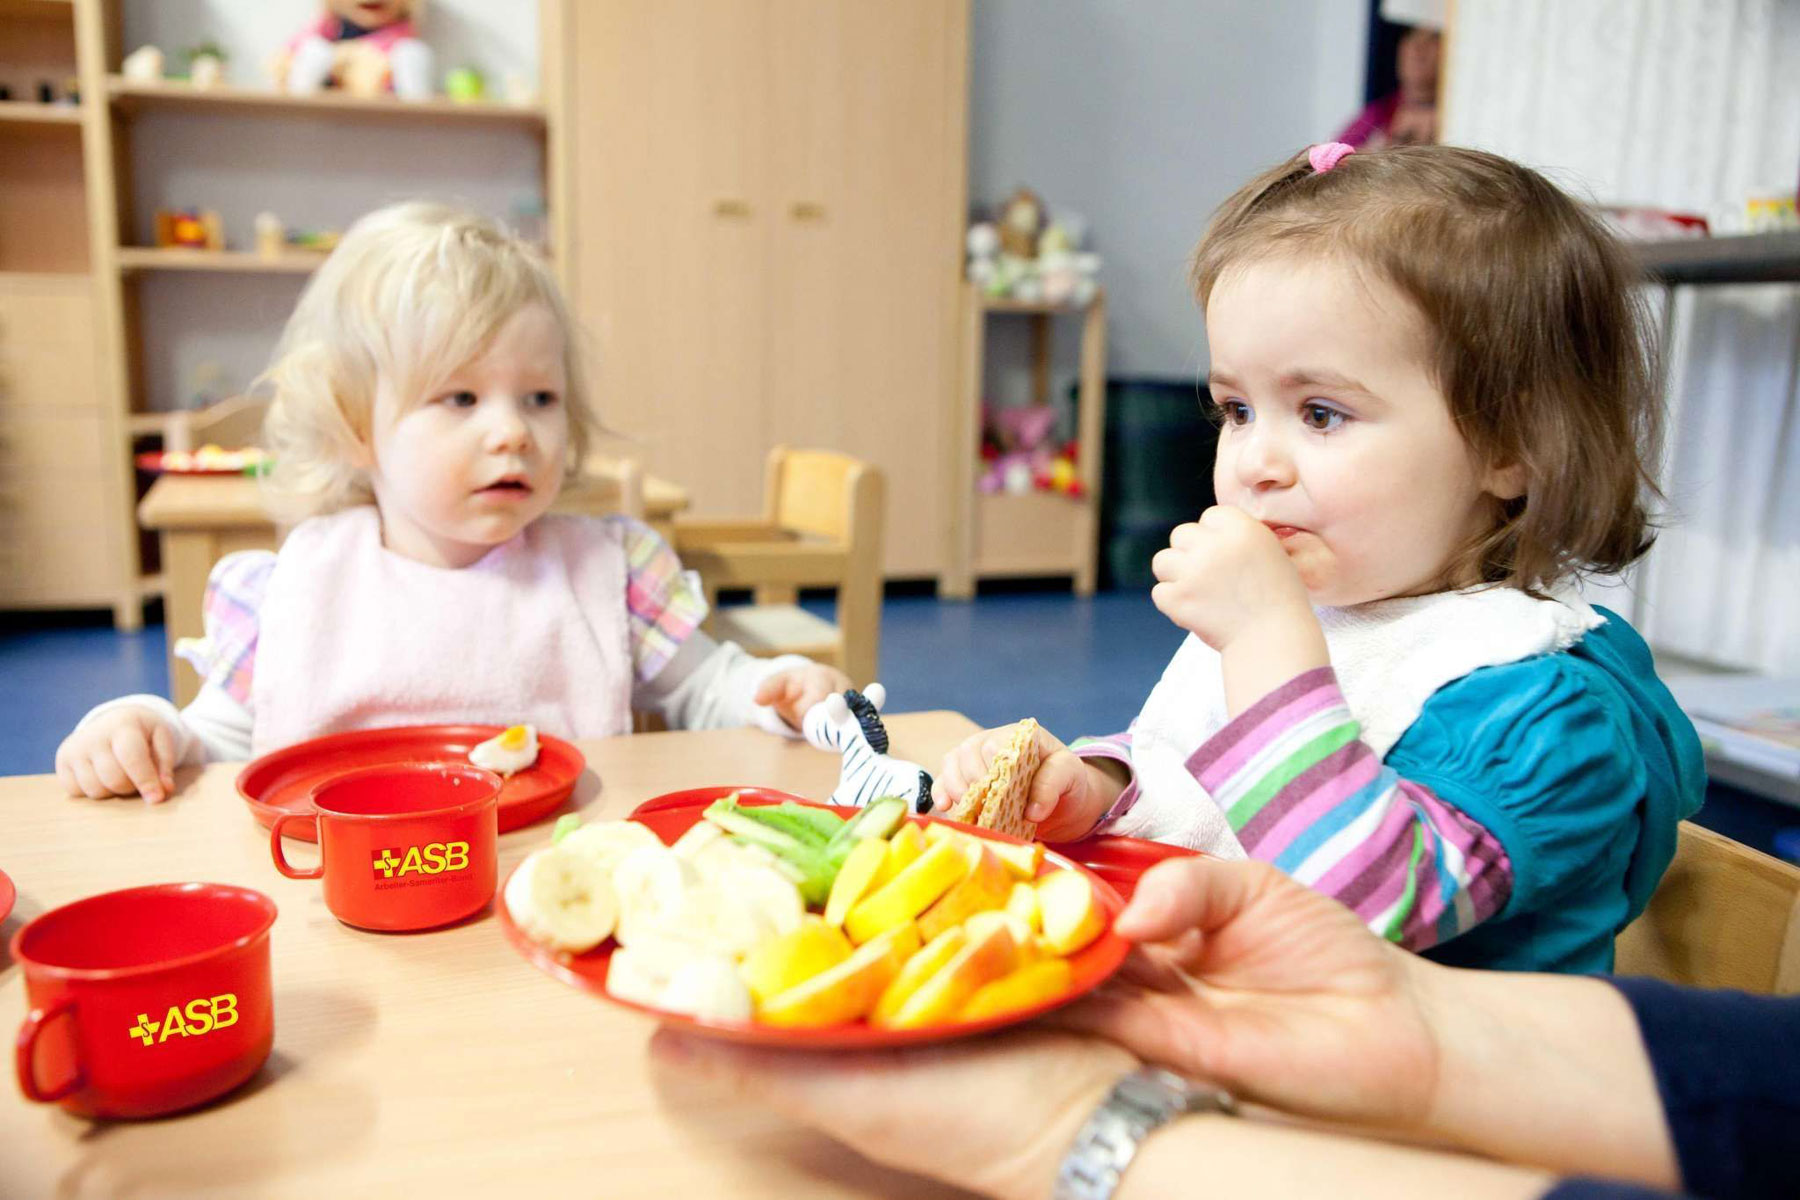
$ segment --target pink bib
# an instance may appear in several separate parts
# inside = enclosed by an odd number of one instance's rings
[[[252,694],[254,754],[329,733],[381,726],[444,723],[534,724],[543,732],[566,738],[594,738],[630,732],[633,676],[626,605],[627,567],[619,523],[603,519],[548,515],[465,569],[424,565],[383,548],[377,509],[365,506],[304,522],[291,533],[279,553],[262,607]]]

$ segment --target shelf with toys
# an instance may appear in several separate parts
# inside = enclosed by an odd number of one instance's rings
[[[288,251],[272,256],[253,251],[214,250],[179,246],[175,247],[121,247],[116,260],[121,273],[144,271],[184,271],[289,274],[310,274],[326,257],[320,252]]]
[[[154,109],[189,108],[213,111],[263,112],[383,120],[498,122],[542,128],[546,119],[543,107],[537,104],[507,104],[484,101],[461,101],[444,98],[400,100],[388,95],[353,95],[334,91],[305,94],[217,84],[201,88],[184,81],[131,79],[118,75],[108,77],[107,85],[114,109],[125,114]]]
[[[0,100],[0,122],[41,125],[79,127],[83,118],[81,108],[77,105],[15,100]]]
[[[1023,190],[1005,205],[997,226],[979,222],[969,233],[969,279],[963,290],[964,349],[952,491],[956,502],[941,595],[966,599],[980,578],[1069,575],[1077,595],[1092,594],[1095,584],[1105,398],[1106,295],[1095,280],[1099,260],[1079,250],[1080,232],[1074,222],[1046,224],[1037,198]],[[982,403],[989,318],[1023,318],[1029,323],[1032,403],[994,408]],[[1079,381],[1073,429],[1056,438],[1057,412],[1050,404],[1053,328],[1061,318],[1080,321]]]
[[[455,0],[437,28],[450,31],[434,43],[431,15],[414,31],[411,0],[374,5],[322,0],[297,32],[259,7],[212,0],[173,13],[158,0],[0,0],[0,477],[25,484],[23,501],[0,504],[0,609],[109,607],[123,630],[139,627],[143,603],[165,584],[152,545],[136,528],[137,452],[169,447],[204,396],[231,394],[246,366],[203,359],[186,332],[223,319],[242,343],[264,334],[262,314],[284,311],[299,280],[316,269],[344,224],[400,191],[440,189],[485,210],[523,212],[554,242],[550,221],[567,222],[568,206],[555,203],[567,126],[558,121],[569,64],[561,50],[569,0],[538,0],[533,34],[482,43],[483,30],[529,25],[511,0]],[[313,181],[340,165],[338,146],[346,146],[344,196]],[[381,8],[381,25],[356,31],[347,22]],[[205,180],[212,196],[183,194]]]

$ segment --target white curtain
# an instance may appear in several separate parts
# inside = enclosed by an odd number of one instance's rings
[[[1572,193],[1597,202],[1700,212],[1727,229],[1749,194],[1793,188],[1800,173],[1800,0],[1455,0],[1448,45],[1444,139],[1505,154],[1543,170]],[[1626,594],[1595,597],[1631,613],[1656,647],[1719,664],[1800,674],[1800,327],[1800,285],[1677,288],[1668,323],[1668,456],[1663,468],[1668,524],[1649,560],[1622,583]]]

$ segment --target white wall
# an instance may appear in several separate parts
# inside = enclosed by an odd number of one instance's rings
[[[1010,0],[974,0],[972,33],[970,201],[980,209],[999,203],[1018,185],[1032,186],[1053,210],[1072,209],[1087,218],[1110,302],[1110,370],[1114,374],[1194,377],[1205,363],[1203,327],[1185,283],[1185,261],[1213,208],[1251,175],[1307,144],[1328,138],[1360,109],[1367,15],[1361,0]],[[1010,402],[1026,391],[1023,330],[995,317],[989,339],[989,395]],[[1073,369],[1074,328],[1058,328],[1059,395]]]
[[[149,245],[157,207],[205,207],[220,211],[231,248],[250,248],[255,214],[273,210],[294,228],[341,228],[364,212],[391,200],[423,196],[453,201],[501,218],[521,202],[542,202],[541,138],[523,128],[479,125],[445,127],[413,122],[369,123],[267,115],[226,115],[190,112],[146,112],[130,122],[134,221],[126,236]],[[218,365],[226,392],[243,388],[262,369],[304,280],[298,276],[151,273],[138,278],[143,384],[151,410],[185,407],[203,364]],[[265,60],[321,10],[313,0],[124,0],[124,47],[157,44],[175,66],[183,49],[211,39],[227,52],[232,83],[266,87]],[[496,89],[512,74],[537,84],[537,5],[531,0],[430,0],[421,32],[435,52],[439,80],[449,66],[475,65]]]

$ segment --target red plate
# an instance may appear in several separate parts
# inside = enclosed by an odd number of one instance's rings
[[[4,922],[12,910],[16,896],[16,889],[9,877],[2,871],[0,871],[0,922]]]
[[[466,762],[470,748],[504,730],[498,725],[432,725],[363,730],[324,736],[274,751],[247,764],[237,777],[236,788],[265,829],[281,814],[312,811],[311,794],[318,785],[346,771],[368,766],[425,761]],[[582,753],[569,742],[539,733],[540,758],[532,766],[505,779],[498,806],[498,826],[500,833],[527,825],[548,816],[567,799],[586,764]],[[302,840],[312,840],[311,826],[298,826],[291,835]]]
[[[499,922],[509,941],[533,965],[566,983],[601,996],[608,1001],[655,1017],[663,1023],[698,1035],[739,1042],[798,1049],[868,1049],[947,1041],[1018,1024],[1061,1006],[1094,989],[1117,970],[1129,951],[1129,943],[1111,931],[1111,922],[1124,905],[1118,891],[1098,874],[1052,850],[1046,854],[1045,870],[1064,868],[1079,870],[1088,877],[1104,909],[1109,926],[1097,940],[1070,958],[1074,980],[1068,992],[1042,1004],[977,1022],[949,1022],[908,1030],[877,1029],[861,1021],[826,1028],[792,1029],[747,1022],[702,1019],[617,999],[605,991],[605,979],[615,943],[611,940],[577,957],[550,951],[523,934],[514,923],[504,901],[505,881],[495,901]],[[666,794],[642,804],[630,815],[670,844],[701,819],[702,811],[715,800],[736,791],[744,804],[757,805],[793,801],[825,807],[807,799],[768,788],[707,787]],[[981,836],[1011,842],[1023,841],[980,829]],[[914,823],[927,824],[939,818],[913,816]],[[857,810],[836,807],[845,816]]]
[[[191,465],[184,467],[165,465],[166,454],[158,452],[145,452],[135,456],[136,466],[143,470],[156,473],[180,475],[225,476],[240,476],[256,473],[267,461],[246,464],[236,467]]]

